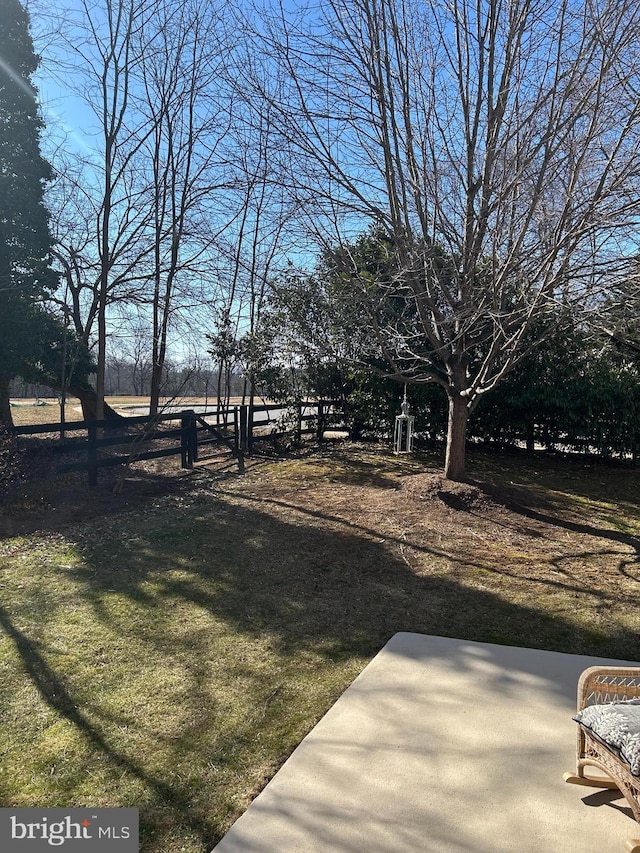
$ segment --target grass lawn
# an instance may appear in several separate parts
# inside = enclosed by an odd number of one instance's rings
[[[397,630],[581,653],[640,660],[640,511],[637,472],[576,460],[566,461],[472,454],[469,471],[476,485],[449,487],[436,477],[438,462],[430,457],[399,458],[373,448],[344,445],[296,457],[255,459],[242,477],[220,463],[166,478],[133,472],[119,496],[108,493],[106,480],[92,493],[82,484],[40,487],[38,500],[25,487],[2,509],[4,534],[0,542],[0,699],[0,793],[3,806],[132,806],[140,808],[142,853],[206,853],[366,663]]]

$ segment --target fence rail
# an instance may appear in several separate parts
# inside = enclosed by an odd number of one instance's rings
[[[152,416],[137,416],[88,421],[59,422],[11,428],[15,435],[24,436],[56,433],[61,435],[60,449],[76,448],[80,444],[86,446],[86,460],[64,464],[58,467],[59,473],[86,469],[90,487],[98,484],[98,469],[180,454],[182,468],[189,469],[199,460],[201,448],[213,445],[226,447],[237,458],[240,471],[244,470],[244,457],[251,453],[256,443],[287,436],[299,443],[304,435],[314,435],[321,442],[326,428],[328,415],[336,416],[336,404],[332,401],[303,401],[293,407],[271,404],[245,405],[207,409],[201,412],[191,409]],[[124,448],[122,453],[105,455],[102,451],[106,448]],[[75,433],[85,431],[87,437],[83,439],[65,437],[67,433]],[[168,446],[143,449],[159,441],[172,443]],[[179,420],[179,426],[163,428],[163,424]]]

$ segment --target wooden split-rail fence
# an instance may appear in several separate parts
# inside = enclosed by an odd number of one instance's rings
[[[90,487],[98,484],[98,469],[180,454],[182,468],[189,469],[202,458],[202,449],[213,446],[226,447],[237,460],[240,472],[244,469],[244,456],[250,455],[257,442],[286,437],[299,444],[305,436],[314,435],[321,442],[328,429],[340,426],[341,416],[336,403],[329,401],[303,401],[294,406],[260,404],[210,408],[200,412],[190,409],[151,416],[127,416],[117,419],[77,421],[13,427],[14,435],[59,434],[61,441],[56,447],[61,451],[84,445],[87,454],[82,461],[62,464],[56,469],[61,473],[76,470],[86,470]]]

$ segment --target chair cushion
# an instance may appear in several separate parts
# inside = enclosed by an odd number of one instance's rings
[[[631,773],[635,776],[640,776],[640,699],[633,699],[622,702],[587,706],[572,718],[589,730],[601,741],[621,757],[629,766]]]

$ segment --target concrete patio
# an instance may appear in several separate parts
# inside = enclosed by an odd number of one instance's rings
[[[593,664],[625,662],[405,633],[396,634],[349,687],[215,848],[215,853],[447,853],[623,853],[625,839],[640,836],[640,830],[619,793],[568,785],[562,781],[563,771],[575,769],[575,724],[570,718],[574,711],[577,679],[583,669]]]

